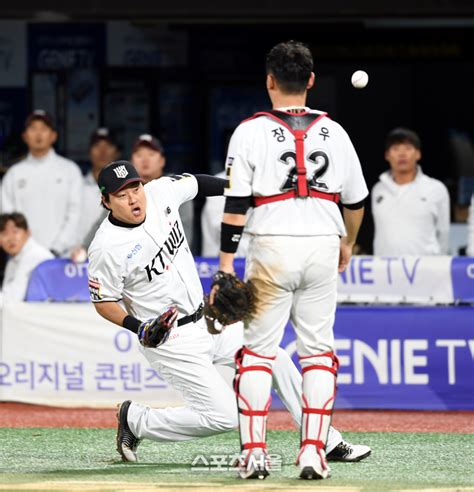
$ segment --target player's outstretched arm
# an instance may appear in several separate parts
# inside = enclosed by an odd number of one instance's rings
[[[198,183],[198,190],[197,197],[204,197],[221,196],[224,194],[224,190],[228,185],[228,180],[221,178],[205,174],[196,174],[195,177]]]
[[[108,302],[94,303],[96,310],[102,317],[115,324],[136,333],[141,344],[146,347],[155,348],[163,344],[168,339],[171,329],[174,325],[177,319],[178,313],[176,307],[171,307],[155,319],[151,319],[143,322],[127,314],[126,311],[116,302],[112,301]]]
[[[123,322],[127,315],[126,311],[115,301],[111,301],[109,302],[95,302],[94,306],[98,314],[107,320],[119,326],[124,327]]]

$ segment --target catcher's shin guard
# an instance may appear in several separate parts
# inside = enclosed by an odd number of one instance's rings
[[[301,446],[296,464],[300,465],[301,473],[300,477],[306,479],[320,479],[329,477],[329,469],[326,458],[325,449],[332,413],[336,390],[336,380],[338,364],[337,358],[333,352],[324,353],[300,358],[303,377],[303,388],[302,401],[303,399],[301,434]]]
[[[262,356],[251,351],[244,347],[236,353],[236,375],[234,381],[234,388],[236,393],[239,416],[239,424],[241,447],[241,456],[239,473],[242,478],[265,478],[268,474],[269,463],[267,458],[266,441],[266,422],[269,408],[271,403],[272,365],[275,358]]]

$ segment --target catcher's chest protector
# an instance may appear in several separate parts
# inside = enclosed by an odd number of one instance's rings
[[[287,129],[295,138],[296,169],[297,175],[297,185],[296,190],[292,190],[286,193],[264,197],[254,197],[255,206],[259,206],[265,204],[297,197],[302,198],[309,197],[326,199],[338,203],[339,199],[339,194],[326,193],[314,190],[309,188],[306,175],[304,141],[310,128],[323,118],[327,116],[327,113],[318,114],[310,113],[292,114],[276,110],[266,112],[258,112],[254,114],[252,118],[256,118],[264,116],[274,120]]]

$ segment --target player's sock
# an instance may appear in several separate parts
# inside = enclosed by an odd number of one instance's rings
[[[239,413],[239,424],[242,456],[241,468],[246,469],[261,468],[266,471],[268,467],[266,445],[266,421],[271,401],[272,371],[272,365],[274,358],[261,356],[243,347],[236,355],[236,376],[234,381]],[[242,478],[252,478],[249,476],[245,476],[241,473]]]
[[[301,471],[301,478],[329,478],[329,469],[324,451],[330,425],[336,388],[337,359],[333,353],[329,352],[323,354],[300,358],[303,376],[303,410],[301,432],[301,447],[297,462],[300,466]]]

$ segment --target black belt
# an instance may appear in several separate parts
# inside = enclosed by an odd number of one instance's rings
[[[182,326],[192,322],[194,323],[198,321],[198,320],[202,318],[204,309],[204,305],[205,304],[201,303],[198,309],[193,313],[184,317],[179,319],[178,322],[178,326]]]

